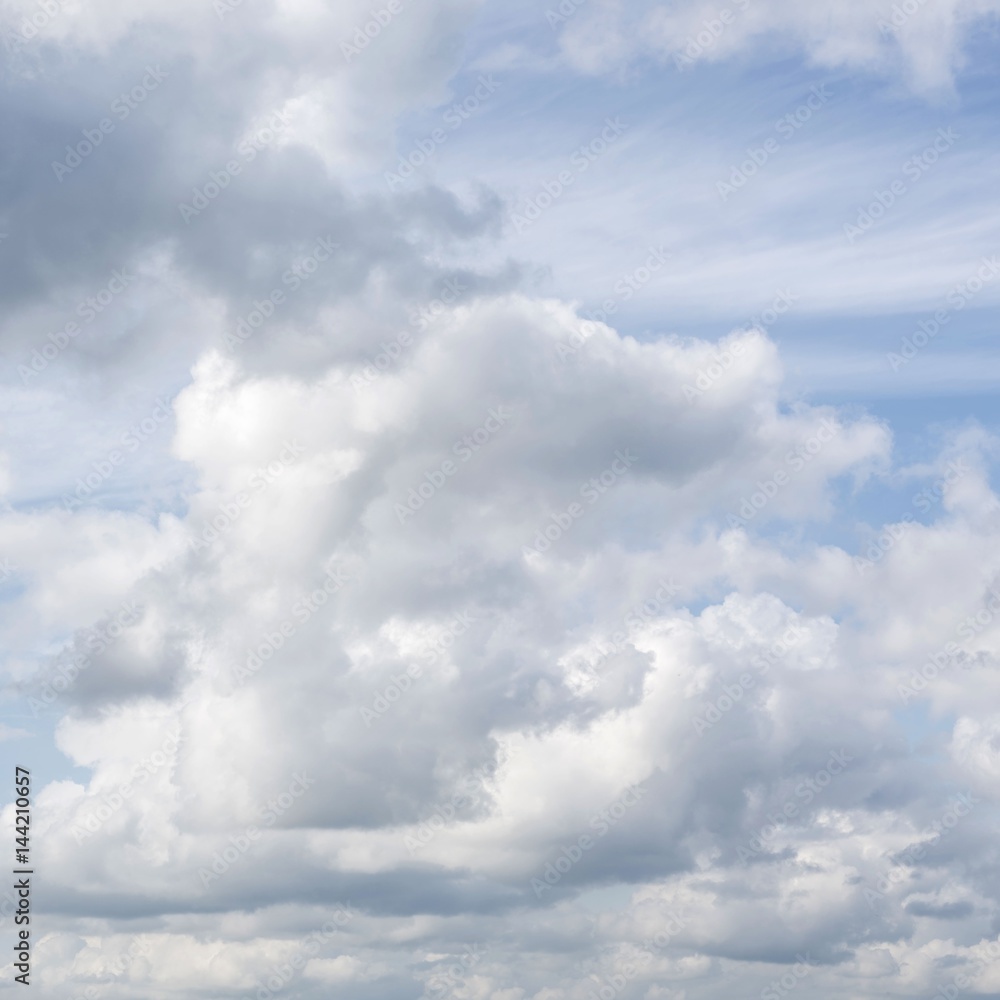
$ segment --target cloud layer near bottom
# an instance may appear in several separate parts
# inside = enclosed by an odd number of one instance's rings
[[[873,419],[783,400],[777,349],[760,333],[735,333],[718,344],[622,338],[558,303],[503,296],[447,311],[370,378],[345,363],[306,376],[246,374],[233,359],[206,353],[177,400],[173,453],[199,477],[185,516],[157,520],[91,509],[3,515],[0,540],[22,571],[21,610],[80,623],[81,630],[30,688],[31,704],[59,717],[57,744],[91,779],[50,783],[36,800],[40,900],[52,930],[38,946],[37,971],[46,988],[105,997],[412,997],[419,991],[471,1000],[583,1000],[610,990],[624,999],[724,995],[735,977],[746,990],[831,996],[925,995],[964,974],[975,993],[1000,992],[987,949],[997,932],[992,807],[1000,768],[994,616],[1000,533],[983,457],[990,445],[975,429],[957,435],[919,476],[934,498],[845,548],[813,541],[824,526],[843,526],[844,497],[892,470],[890,431]],[[117,609],[93,630],[87,608]]]

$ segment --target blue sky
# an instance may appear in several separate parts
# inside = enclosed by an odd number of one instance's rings
[[[981,394],[990,389],[994,353],[989,341],[1000,286],[987,284],[922,356],[897,373],[886,357],[996,250],[989,206],[995,205],[996,132],[991,125],[998,92],[987,39],[977,39],[953,94],[928,97],[901,89],[898,80],[802,65],[801,57],[761,62],[759,54],[679,71],[673,63],[645,60],[618,76],[566,80],[554,66],[495,73],[498,91],[436,149],[418,177],[454,185],[478,179],[502,190],[515,204],[560,172],[572,151],[598,133],[606,117],[618,116],[629,126],[621,144],[580,177],[543,219],[523,235],[512,231],[500,249],[536,260],[551,273],[543,288],[594,309],[613,291],[615,277],[641,264],[651,244],[675,254],[675,264],[618,307],[616,328],[633,335],[710,336],[713,330],[747,324],[785,287],[798,297],[794,310],[769,330],[782,347],[796,389],[830,399]],[[470,68],[455,78],[450,96],[461,99],[474,91],[479,67],[495,67],[500,44],[486,23],[469,56]],[[908,188],[885,218],[850,244],[843,229],[896,178]],[[781,146],[746,185],[723,201],[715,186],[769,138]],[[397,147],[405,155],[441,121],[450,101],[401,125]],[[825,87],[830,97],[790,135],[775,126],[805,105],[814,87]],[[937,162],[915,162],[944,128],[959,136]]]

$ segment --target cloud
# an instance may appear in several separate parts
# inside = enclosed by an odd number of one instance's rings
[[[756,50],[801,52],[813,65],[833,70],[850,70],[901,78],[914,90],[931,95],[951,92],[955,74],[964,63],[963,48],[984,20],[990,23],[1000,9],[992,0],[950,0],[945,4],[914,0],[890,5],[870,0],[799,5],[789,0],[735,0],[727,5],[698,0],[667,4],[651,3],[627,6],[619,2],[581,3],[570,0],[550,8],[549,22],[560,32],[560,48],[570,64],[585,72],[616,71],[625,60],[648,55],[673,62],[679,70],[692,69],[698,62],[728,59]]]
[[[673,949],[742,962],[794,964],[800,950],[825,969],[932,913],[910,906],[906,925],[867,904],[862,893],[946,801],[942,784],[921,789],[918,766],[898,745],[885,755],[886,728],[909,664],[896,646],[897,668],[884,667],[894,623],[878,602],[914,607],[890,582],[898,572],[913,582],[908,535],[865,577],[845,551],[807,546],[795,557],[757,533],[774,519],[824,519],[837,481],[863,482],[886,464],[890,439],[882,424],[819,407],[780,405],[780,370],[772,343],[752,331],[713,345],[667,338],[640,343],[602,327],[563,357],[582,321],[566,305],[506,295],[448,309],[377,380],[351,387],[357,363],[339,362],[309,376],[263,375],[216,351],[205,354],[175,404],[174,454],[196,470],[200,487],[163,541],[168,556],[124,588],[142,612],[61,696],[60,747],[93,778],[39,798],[51,912],[149,921],[173,912],[171,935],[188,934],[199,913],[307,911],[329,898],[349,900],[380,933],[429,913],[437,919],[508,920],[514,912],[558,913],[565,902],[605,884],[631,885],[636,916],[650,891],[687,921]],[[974,526],[978,500],[921,533],[951,540],[936,559],[984,546]],[[311,964],[301,984],[352,975],[346,952]],[[158,962],[130,966],[130,988],[170,989]],[[725,349],[741,359],[702,391],[685,392]],[[889,782],[914,821],[909,833],[885,812]],[[375,985],[374,967],[401,968],[382,948],[362,978]],[[235,962],[229,977],[216,970],[213,988],[242,988]],[[629,916],[607,941],[635,940]],[[877,686],[864,678],[875,656],[884,666]],[[102,541],[109,560],[128,535]],[[979,836],[976,816],[954,838]],[[496,968],[489,989],[512,988]],[[635,455],[602,480],[618,454]]]
[[[11,447],[0,529],[7,690],[34,728],[0,728],[0,740],[44,736],[68,767],[32,790],[37,906],[48,920],[33,957],[42,989],[157,999],[263,994],[314,1000],[340,987],[365,1000],[444,994],[467,1000],[574,1000],[722,996],[734,978],[762,996],[799,987],[838,998],[939,988],[960,970],[990,990],[988,916],[1000,889],[993,867],[1000,536],[990,470],[998,442],[978,425],[946,428],[917,459],[900,451],[889,424],[859,408],[792,391],[787,348],[756,323],[692,337],[666,315],[641,336],[536,287],[528,264],[497,249],[513,204],[510,185],[416,183],[392,191],[377,176],[405,145],[396,128],[458,95],[482,5],[456,0],[427,5],[346,3],[78,4],[9,4],[3,101],[9,113],[0,278]],[[885,34],[873,4],[803,7],[753,0],[727,20],[704,4],[629,7],[592,1],[554,24],[564,56],[580,71],[625,73],[637,58],[708,60],[803,52],[814,65],[901,77],[920,92],[940,94],[952,81],[969,27],[992,15],[992,4],[921,7]],[[698,252],[700,296],[727,293],[718,245]],[[754,242],[725,250],[762,301],[780,301],[748,271]],[[637,275],[671,259],[657,243],[613,274]]]

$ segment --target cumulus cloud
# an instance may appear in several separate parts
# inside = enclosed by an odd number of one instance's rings
[[[388,370],[362,387],[350,385],[358,364],[336,364],[309,377],[256,374],[218,352],[206,354],[176,402],[175,455],[196,468],[200,485],[183,519],[161,524],[163,558],[120,586],[140,610],[60,695],[59,748],[93,777],[50,787],[38,802],[53,913],[146,923],[141,938],[157,957],[128,965],[127,987],[166,997],[172,989],[246,989],[234,943],[217,938],[233,971],[176,983],[163,965],[184,943],[200,913],[307,911],[338,899],[366,916],[297,979],[300,996],[338,981],[366,990],[422,968],[403,946],[410,920],[470,918],[483,936],[495,920],[551,921],[579,896],[612,883],[630,887],[626,914],[597,931],[616,949],[638,946],[649,898],[684,921],[650,971],[675,977],[686,955],[786,966],[809,952],[808,974],[821,976],[920,920],[968,920],[970,905],[919,904],[895,885],[873,906],[864,898],[907,845],[926,842],[928,860],[986,835],[984,811],[964,809],[963,825],[937,843],[921,829],[952,806],[945,789],[973,765],[975,799],[988,774],[969,748],[983,741],[970,717],[955,728],[956,764],[938,763],[939,784],[886,733],[919,654],[942,634],[943,610],[901,649],[892,615],[941,602],[932,568],[997,542],[975,503],[905,537],[864,574],[847,551],[764,539],[764,521],[824,517],[829,491],[883,468],[891,440],[882,424],[804,405],[783,409],[775,348],[758,333],[735,335],[717,346],[667,339],[641,343],[604,328],[580,342],[580,320],[564,305],[512,296],[449,310]],[[496,954],[479,970],[485,990],[515,989]],[[725,349],[741,360],[703,391],[689,391]],[[918,891],[941,892],[955,873],[923,869]],[[269,921],[252,932],[257,965],[283,962],[259,936]],[[955,676],[934,678],[934,703],[958,695]],[[63,959],[67,978],[83,976],[90,951]],[[923,593],[912,593],[914,550],[925,560]],[[107,559],[130,544],[128,533],[103,538]],[[557,995],[578,995],[565,971]],[[972,583],[949,603],[975,602]]]

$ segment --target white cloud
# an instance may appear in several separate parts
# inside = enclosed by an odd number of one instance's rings
[[[657,55],[687,70],[699,62],[726,59],[752,48],[774,47],[799,50],[817,67],[866,71],[887,76],[901,75],[913,89],[931,94],[951,91],[955,72],[963,63],[962,48],[985,19],[993,19],[1000,8],[993,0],[949,0],[945,3],[915,0],[892,4],[871,0],[826,0],[806,5],[789,0],[734,0],[725,4],[704,0],[628,5],[618,2],[563,4],[574,12],[559,22],[561,48],[571,64],[587,72],[615,70],[631,55]]]
[[[131,586],[144,617],[119,640],[130,666],[103,653],[62,698],[76,709],[60,723],[59,745],[75,762],[95,769],[86,789],[38,800],[47,835],[40,850],[49,879],[112,919],[124,907],[307,907],[315,885],[377,914],[378,935],[411,912],[457,913],[469,904],[437,895],[475,870],[498,905],[548,906],[606,878],[665,884],[664,898],[690,921],[677,948],[755,961],[794,961],[788,948],[818,949],[827,962],[888,926],[844,880],[877,878],[887,827],[870,798],[913,772],[914,763],[896,752],[878,772],[874,753],[910,665],[897,641],[888,667],[894,616],[934,601],[938,567],[997,543],[990,527],[976,524],[980,497],[899,541],[868,576],[855,572],[850,553],[805,546],[798,554],[746,534],[776,517],[823,518],[830,481],[885,465],[889,440],[882,425],[824,408],[781,408],[774,345],[753,332],[727,339],[744,360],[698,395],[683,391],[712,360],[713,346],[667,339],[640,344],[604,328],[582,343],[568,364],[557,351],[580,321],[562,305],[506,296],[448,312],[432,325],[397,369],[355,392],[346,362],[310,377],[251,375],[216,353],[205,356],[177,401],[176,454],[197,468],[202,492],[162,541],[175,555]],[[154,963],[130,968],[131,988],[170,990],[163,954],[192,952],[176,919]],[[788,480],[743,527],[728,528],[724,517],[779,468]],[[308,978],[372,979],[380,965],[327,955],[312,962]],[[592,850],[539,898],[530,886],[589,830]],[[250,501],[198,550],[176,544],[178,529],[190,539],[243,488]],[[621,629],[626,637],[581,689],[569,683],[592,647]],[[587,500],[582,490],[623,449],[635,450],[636,465]],[[462,778],[496,756],[502,744],[505,763],[476,796],[456,797]],[[421,482],[434,486],[421,507],[400,520],[393,507]],[[679,593],[624,625],[668,575]],[[405,840],[436,814],[448,821],[415,853]],[[526,553],[541,525],[567,526],[544,554]],[[788,802],[794,819],[769,841],[752,840]],[[379,901],[388,878],[410,880],[410,902]],[[911,788],[910,808],[932,810],[940,791]],[[477,441],[486,413],[506,407],[513,416]],[[215,988],[240,988],[239,973],[214,964]],[[135,767],[167,740],[160,765],[140,779]],[[924,645],[940,639],[944,611],[929,620]],[[348,583],[324,592],[324,576],[339,566]],[[965,721],[955,730],[959,749],[977,737]],[[944,678],[931,701],[958,694]],[[102,544],[112,565],[118,543],[108,534]],[[285,442],[296,442],[286,464],[275,461]],[[576,500],[583,513],[554,522]],[[515,988],[500,977],[488,989]]]

